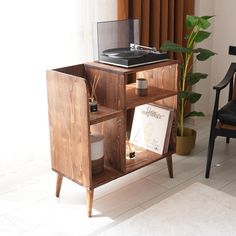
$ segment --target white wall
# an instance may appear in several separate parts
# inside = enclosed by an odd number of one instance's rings
[[[30,162],[35,162],[45,160],[50,166],[49,137],[46,86],[46,69],[55,68],[93,60],[92,43],[92,22],[104,20],[112,20],[116,19],[116,0],[43,0],[39,1],[23,0],[8,0],[0,2],[0,28],[1,32],[0,43],[1,80],[0,87],[0,107],[1,111],[0,120],[0,177],[10,171],[16,171],[23,166]]]
[[[194,104],[193,103],[192,109],[197,111],[201,111],[205,113],[206,114],[208,114],[208,106],[210,97],[209,90],[209,89],[211,85],[211,78],[212,80],[211,69],[212,59],[208,59],[207,61],[201,62],[197,61],[194,67],[194,70],[198,72],[206,73],[208,74],[208,78],[200,81],[200,82],[195,85],[194,85],[193,89],[194,91],[202,94],[202,96],[198,102]],[[214,9],[215,7],[215,0],[195,0],[195,15],[199,16],[208,15],[215,15]],[[206,41],[205,41],[199,44],[198,43],[198,47],[206,48],[212,50],[213,50],[213,46],[214,32],[212,32],[214,29],[214,21],[215,21],[214,17],[212,21],[211,19],[212,25],[208,31],[213,33],[212,34]]]
[[[215,0],[215,16],[216,14],[215,20],[214,31],[213,50],[219,54],[213,59],[211,67],[211,78],[212,76],[211,84],[211,88],[215,85],[223,78],[231,62],[236,62],[236,56],[228,55],[228,49],[229,45],[236,45],[236,32],[234,29],[236,21],[236,16],[235,12],[236,6],[236,0],[224,0],[226,1],[219,0]],[[214,99],[213,93],[212,89],[210,91],[210,98],[209,109],[212,110]],[[226,90],[222,95],[221,104],[225,104],[224,103],[227,99]]]
[[[210,74],[207,81],[202,81],[196,86],[194,88],[195,92],[199,91],[204,94],[201,99],[196,104],[194,108],[205,112],[206,113],[211,114],[215,97],[215,94],[212,88],[215,85],[223,78],[231,62],[236,61],[236,56],[232,56],[228,55],[228,49],[229,45],[236,45],[236,30],[235,32],[234,27],[236,20],[236,16],[235,12],[236,6],[236,0],[224,0],[226,1],[218,0],[196,0],[195,5],[195,15],[215,15],[212,27],[210,30],[212,31],[212,35],[210,40],[207,40],[206,44],[203,45],[217,53],[213,58],[206,62],[198,62],[196,66],[196,70],[202,71]],[[224,104],[227,99],[226,91],[222,94],[220,104]]]

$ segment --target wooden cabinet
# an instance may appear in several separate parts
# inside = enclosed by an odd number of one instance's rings
[[[169,61],[127,69],[94,62],[56,69],[47,71],[47,78],[48,100],[51,152],[51,159],[52,169],[58,173],[56,195],[59,196],[63,176],[66,177],[79,184],[84,186],[87,190],[87,195],[88,215],[91,216],[93,197],[93,191],[97,187],[163,158],[166,158],[170,177],[173,178],[172,163],[172,155],[175,151],[176,127],[177,91],[177,81],[178,65],[176,61],[169,60]],[[126,144],[129,137],[133,118],[134,108],[139,105],[145,104],[152,102],[173,108],[175,111],[168,153],[161,155],[147,150],[137,153],[135,159],[126,159]],[[105,152],[104,163],[104,172],[98,175],[93,175],[91,167],[90,132],[98,132],[104,134],[104,148]],[[96,92],[98,103],[98,111],[94,113],[89,112],[88,98],[90,89],[94,79],[98,74],[100,77]],[[135,93],[135,77],[145,77],[148,81],[148,95],[144,97],[137,96]]]

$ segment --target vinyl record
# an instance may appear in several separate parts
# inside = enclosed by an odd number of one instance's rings
[[[110,49],[103,51],[103,54],[109,57],[114,58],[122,58],[126,59],[137,58],[142,57],[150,53],[148,51],[140,50],[130,50],[130,48],[113,48],[115,49]]]

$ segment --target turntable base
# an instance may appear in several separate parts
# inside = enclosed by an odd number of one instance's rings
[[[168,56],[166,52],[150,52],[146,50],[130,50],[130,48],[117,48],[113,49],[109,49],[104,51],[100,56],[99,61],[103,63],[129,68],[144,65],[155,63],[167,60]]]

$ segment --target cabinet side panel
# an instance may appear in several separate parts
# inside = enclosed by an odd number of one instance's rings
[[[78,76],[84,78],[85,78],[85,71],[84,64],[77,64],[79,65],[75,65],[61,68],[55,69],[55,71],[62,72],[62,73],[71,75]]]
[[[125,100],[125,94],[124,75],[119,73],[115,73],[111,71],[102,70],[97,68],[86,66],[85,68],[87,80],[92,84],[95,77],[99,77],[99,80],[95,91],[98,101],[99,104],[111,108],[119,110],[124,108]]]
[[[50,137],[51,147],[51,156],[52,168],[70,179],[80,184],[87,186],[91,186],[91,168],[90,157],[89,132],[87,89],[86,83],[84,79],[66,74],[55,71],[47,71],[48,108],[49,114]]]

